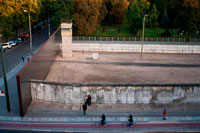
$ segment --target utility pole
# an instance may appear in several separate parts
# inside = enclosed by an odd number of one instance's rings
[[[6,100],[7,108],[7,112],[10,112],[11,111],[10,107],[9,94],[8,90],[7,79],[5,69],[5,63],[3,50],[3,46],[4,45],[0,44],[1,52],[2,64],[3,74],[4,82],[5,90]]]
[[[30,11],[28,13],[29,22],[29,26],[30,40],[30,54],[33,55],[32,42],[32,37],[31,24]],[[24,10],[24,12],[27,12],[27,10]]]
[[[143,55],[143,50],[144,40],[144,36],[145,24],[145,18],[147,15],[145,13],[143,20],[143,28],[142,39],[141,52],[141,59]]]
[[[48,23],[49,33],[48,32],[49,35],[49,39],[51,35],[50,30],[50,23]]]

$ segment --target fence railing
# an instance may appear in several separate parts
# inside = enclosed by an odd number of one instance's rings
[[[106,37],[90,36],[73,36],[73,41],[142,41],[142,37]],[[144,37],[144,41],[153,42],[200,42],[200,38],[172,38],[168,37],[170,38],[162,37]]]

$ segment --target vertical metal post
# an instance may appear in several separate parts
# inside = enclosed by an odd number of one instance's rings
[[[29,26],[30,38],[30,50],[31,56],[33,54],[32,47],[32,37],[31,24],[30,11],[29,13]]]
[[[144,15],[143,24],[143,28],[142,39],[141,52],[141,59],[143,55],[143,51],[144,39],[144,35],[145,23],[145,19],[146,15]]]
[[[49,30],[48,35],[49,33],[49,39],[51,35],[50,28],[50,22],[48,25]]]
[[[2,64],[3,74],[5,89],[6,100],[7,108],[7,112],[10,112],[11,111],[10,106],[9,95],[8,90],[7,79],[5,69],[5,63],[3,51],[3,47],[2,44],[0,44],[1,52]]]

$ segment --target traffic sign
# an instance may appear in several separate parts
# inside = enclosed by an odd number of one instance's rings
[[[5,96],[5,91],[4,90],[0,90],[0,96]]]

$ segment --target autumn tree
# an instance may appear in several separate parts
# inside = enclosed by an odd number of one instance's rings
[[[94,0],[75,0],[75,4],[74,19],[74,34],[79,35],[86,35],[91,33],[95,31],[96,29],[100,24],[103,19],[104,19],[106,10],[104,3],[104,1]],[[102,10],[103,12],[103,13],[101,12]]]
[[[8,37],[12,35],[13,29],[16,31],[16,35],[19,28],[23,28],[27,27],[28,23],[28,17],[26,13],[24,13],[24,10],[26,10],[31,13],[32,19],[30,20],[34,21],[38,18],[33,16],[36,16],[34,15],[39,13],[39,11],[38,0],[29,0],[31,1],[23,0],[0,0],[0,24],[3,36],[7,39]]]
[[[111,0],[112,9],[111,10],[109,13],[110,17],[110,22],[113,24],[122,24],[124,18],[126,14],[126,10],[128,9],[128,4],[127,0]]]

